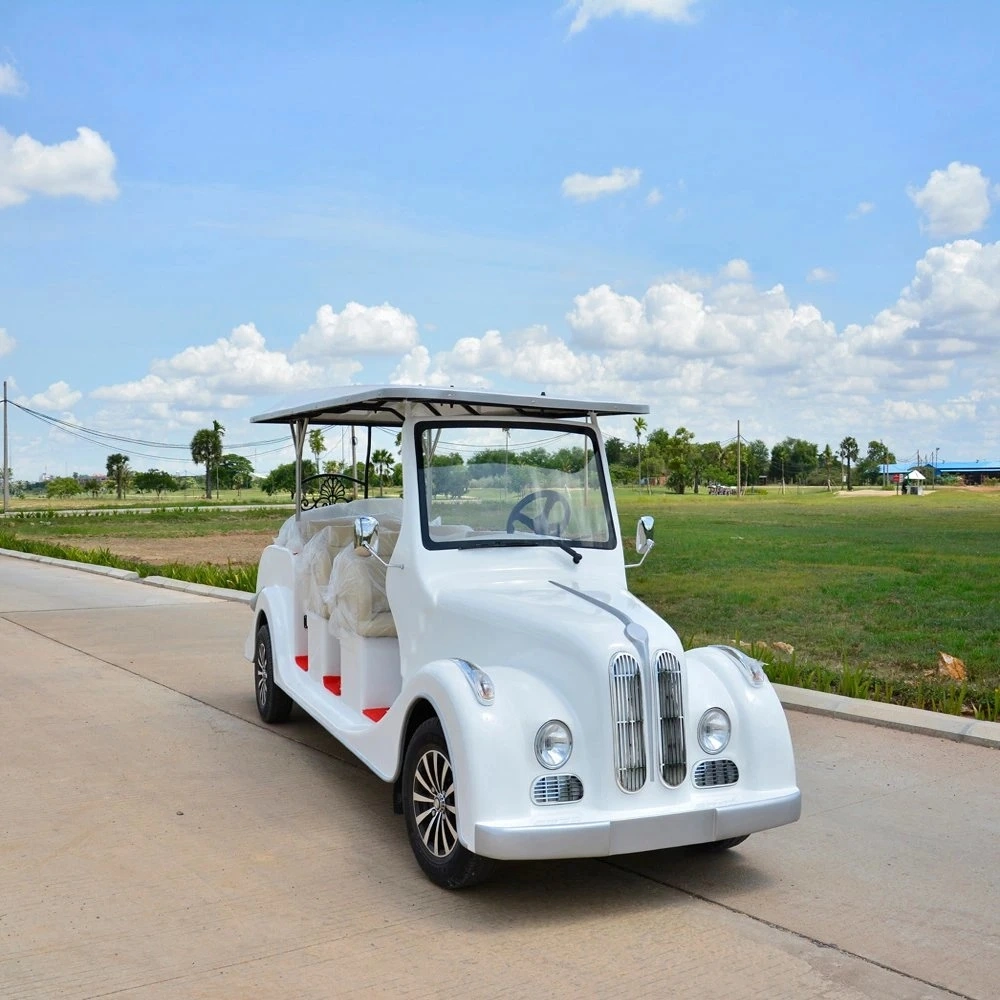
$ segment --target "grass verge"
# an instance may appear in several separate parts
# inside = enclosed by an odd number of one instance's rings
[[[256,585],[256,567],[229,563],[225,566],[204,563],[192,564],[170,563],[157,565],[118,556],[106,548],[86,549],[40,541],[22,539],[9,532],[0,531],[0,547],[75,562],[105,566],[137,572],[140,577],[158,576],[211,586],[244,591],[252,593]]]

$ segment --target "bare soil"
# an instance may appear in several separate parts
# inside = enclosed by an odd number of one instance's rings
[[[257,565],[263,549],[275,539],[274,530],[239,532],[191,537],[137,539],[133,537],[103,536],[99,538],[80,538],[68,543],[75,547],[90,550],[105,548],[118,556],[157,565],[172,563],[196,564],[203,563],[218,565],[236,564]],[[61,544],[67,544],[67,539],[51,539]]]

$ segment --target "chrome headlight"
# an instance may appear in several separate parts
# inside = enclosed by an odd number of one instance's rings
[[[534,751],[539,764],[548,769],[556,769],[564,765],[568,760],[571,754],[573,745],[571,732],[566,724],[558,720],[550,720],[542,725],[537,732],[534,743]]]
[[[720,708],[714,707],[704,712],[698,724],[697,734],[699,743],[703,751],[708,754],[716,754],[724,750],[730,740],[731,730],[730,720],[726,712]]]

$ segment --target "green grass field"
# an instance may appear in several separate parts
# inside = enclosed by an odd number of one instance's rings
[[[642,567],[629,573],[630,588],[672,624],[687,646],[712,642],[744,642],[768,661],[772,680],[1000,719],[1000,491],[944,489],[919,497],[873,495],[839,496],[822,490],[781,493],[774,491],[740,498],[618,489],[617,496],[624,533],[631,538],[639,514],[654,514],[656,546]],[[165,511],[147,515],[115,514],[111,529],[106,516],[51,517],[37,513],[0,522],[0,547],[37,547],[39,539],[67,547],[83,537],[177,537],[251,530],[276,531],[288,512],[254,506],[238,511]],[[253,588],[253,567],[140,567],[139,571],[249,589]],[[967,685],[944,680],[936,673],[939,650],[964,660],[968,673]],[[780,641],[795,647],[794,657],[774,653],[770,645]]]
[[[920,497],[884,495],[846,497],[819,491],[781,496],[772,490],[765,496],[726,497],[618,492],[623,529],[630,532],[639,513],[656,516],[656,546],[644,565],[630,576],[630,588],[675,626],[686,645],[738,640],[755,644],[785,642],[794,647],[797,661],[819,667],[871,671],[875,680],[930,686],[940,650],[961,658],[967,667],[970,687],[981,700],[1000,687],[1000,493],[942,489]]]

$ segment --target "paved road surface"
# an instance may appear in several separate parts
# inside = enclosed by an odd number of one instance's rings
[[[421,876],[409,852],[402,821],[391,812],[388,790],[312,722],[300,716],[285,727],[265,728],[256,718],[249,665],[240,657],[250,612],[242,605],[0,556],[0,667],[3,713],[0,742],[0,997],[446,997],[607,996],[693,998],[994,998],[1000,995],[1000,858],[1000,751],[793,712],[790,716],[805,804],[799,824],[759,835],[721,858],[680,850],[601,861],[508,865],[491,885],[459,894],[437,890]]]

